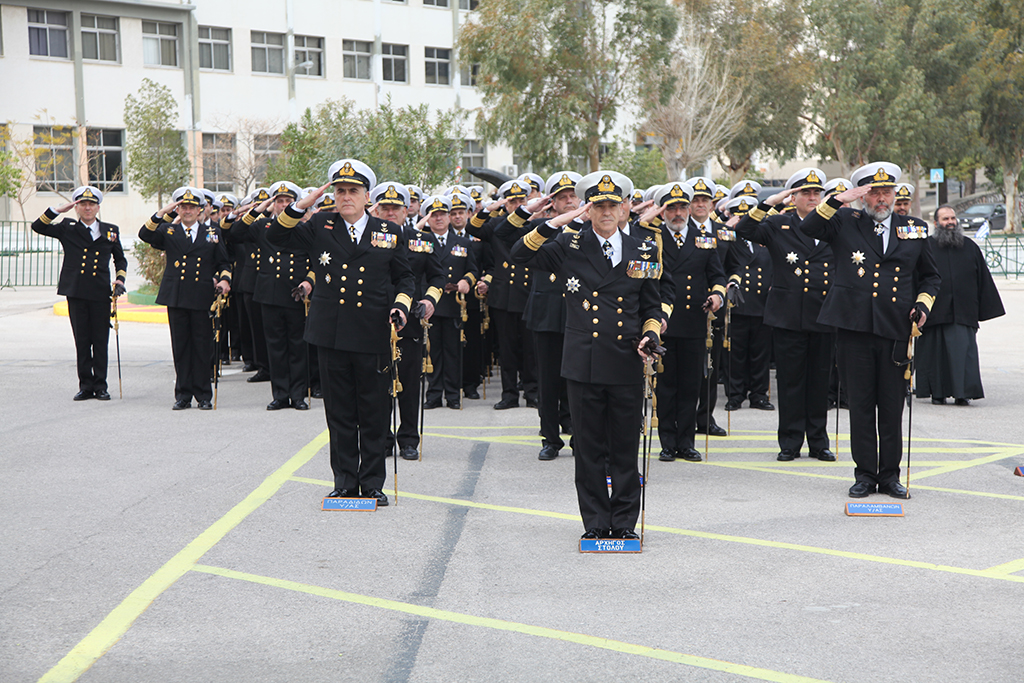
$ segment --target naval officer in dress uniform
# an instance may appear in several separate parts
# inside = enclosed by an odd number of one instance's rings
[[[637,466],[643,403],[644,349],[658,343],[662,312],[650,253],[641,250],[642,242],[617,230],[625,188],[613,180],[610,172],[598,171],[579,180],[575,192],[585,204],[579,209],[554,218],[531,231],[515,244],[510,255],[516,264],[528,264],[565,277],[566,325],[562,372],[567,381],[573,428],[577,493],[586,539],[607,538],[635,539],[641,492]],[[558,231],[578,216],[590,219],[578,230]],[[609,496],[605,474],[611,476],[612,490]]]
[[[382,490],[386,476],[385,457],[389,415],[390,319],[399,318],[398,328],[404,326],[412,303],[414,284],[399,226],[371,215],[366,210],[370,189],[376,186],[376,176],[368,166],[356,159],[343,159],[332,164],[328,171],[329,183],[288,207],[269,227],[268,241],[283,249],[309,253],[316,283],[306,324],[305,341],[317,345],[325,412],[330,436],[331,465],[334,475],[334,487],[329,497],[373,497],[384,507],[389,500]],[[301,222],[308,210],[332,184],[337,212],[320,212]]]
[[[213,347],[213,332],[210,316],[211,307],[217,294],[227,294],[230,290],[231,275],[230,263],[220,228],[215,225],[203,226],[199,219],[205,205],[205,198],[201,190],[191,187],[181,187],[174,191],[171,202],[148,219],[139,232],[139,239],[166,253],[166,266],[157,297],[156,303],[167,307],[176,377],[174,410],[189,409],[194,396],[201,410],[212,410],[211,370]],[[170,212],[177,210],[180,224],[174,224]]]
[[[48,208],[31,226],[34,232],[59,239],[65,252],[58,284],[58,293],[67,297],[69,315],[76,347],[79,390],[73,398],[77,401],[91,399],[110,400],[107,388],[108,347],[111,311],[111,296],[117,297],[124,293],[127,263],[119,238],[119,226],[96,219],[104,195],[97,187],[83,186],[72,192],[72,201],[56,208]],[[55,222],[59,215],[75,207],[78,219]],[[112,258],[115,266],[115,281],[111,290],[109,265]]]
[[[921,218],[894,215],[895,189],[902,171],[893,163],[877,162],[862,166],[850,176],[854,187],[831,197],[806,216],[798,227],[808,236],[830,243],[834,253],[833,286],[823,303],[818,322],[837,328],[837,361],[848,392],[850,408],[851,451],[855,464],[856,483],[848,490],[851,497],[861,498],[877,491],[899,499],[910,496],[899,480],[902,451],[902,416],[907,387],[904,372],[913,320],[923,327],[942,282],[927,237],[927,226]],[[843,203],[861,199],[861,209],[841,208]]]

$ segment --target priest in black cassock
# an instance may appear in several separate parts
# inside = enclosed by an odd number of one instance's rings
[[[952,207],[940,206],[935,213],[935,226],[929,239],[942,282],[928,321],[917,344],[917,381],[916,394],[918,398],[930,398],[933,404],[945,404],[948,397],[954,398],[956,405],[967,406],[970,400],[984,397],[980,373],[976,335],[980,322],[1002,316],[1005,312],[998,292],[981,250],[973,240],[966,239]]]

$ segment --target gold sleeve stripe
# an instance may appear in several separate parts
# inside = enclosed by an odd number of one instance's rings
[[[124,270],[117,270],[115,274],[116,279],[117,278],[125,278],[126,276],[126,271]]]
[[[411,308],[412,301],[411,297],[407,294],[403,293],[399,293],[395,299],[395,305],[400,304],[405,306],[407,310]]]
[[[306,277],[311,280],[311,281],[315,286],[316,280],[316,276],[315,272],[311,270],[311,271],[308,272]]]
[[[45,224],[48,225],[52,224],[53,220],[48,214],[48,210],[41,215],[39,220]]]
[[[643,328],[643,333],[654,332],[660,341],[660,333],[661,325],[662,321],[657,319],[649,319],[644,322]]]
[[[743,277],[738,274],[734,274],[730,276],[729,280],[738,284],[742,283],[742,278]]]
[[[442,291],[439,287],[432,286],[428,288],[425,294],[425,298],[429,298],[434,305],[438,302],[442,295]]]
[[[470,286],[474,286],[476,283],[476,279],[472,272],[468,272],[464,274],[464,278],[469,280],[469,282]]]
[[[663,302],[661,306],[662,311],[668,316],[671,317],[673,310],[673,306]]]
[[[655,228],[659,227],[663,224],[664,220],[659,216],[655,216],[650,223],[651,227]]]
[[[489,273],[483,277],[481,281],[488,283],[492,283],[492,274]]]
[[[522,228],[526,223],[528,219],[521,216],[517,211],[509,216],[508,221],[516,228]]]
[[[571,228],[567,227],[563,229],[563,232],[567,234],[577,234],[578,230]]]
[[[759,208],[755,207],[754,209],[750,211],[748,215],[755,221],[760,222],[767,216],[766,212]]]
[[[531,232],[524,236],[523,240],[526,247],[532,251],[536,251],[545,243],[546,238],[539,233],[538,229],[534,228]]]
[[[726,292],[726,288],[721,285],[715,285],[712,289],[712,293],[718,293],[725,296]]]
[[[145,224],[145,228],[151,231],[155,231],[159,224],[159,220],[155,219],[155,215],[147,219]]]
[[[282,212],[280,223],[286,227],[293,227],[299,221],[296,219],[291,219]],[[242,217],[243,224],[247,225],[251,225],[257,218],[256,214],[251,210]],[[296,221],[291,225],[285,224],[288,219]]]
[[[223,279],[231,280],[231,271],[226,269],[220,272],[219,276],[222,280]]]
[[[486,221],[478,216],[480,215],[474,215],[470,220],[471,225],[476,228],[480,228],[484,225]]]
[[[826,201],[818,204],[816,208],[816,212],[825,219],[828,220],[832,218],[836,213],[837,209],[833,207]]]
[[[927,307],[930,313],[933,306],[935,299],[935,297],[926,293],[927,292],[920,292],[916,300],[917,303],[923,303]]]

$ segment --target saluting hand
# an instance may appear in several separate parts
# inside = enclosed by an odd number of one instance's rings
[[[734,227],[739,223],[740,217],[736,215],[732,215],[726,223],[726,227]]]
[[[590,204],[588,203],[574,210],[555,217],[549,220],[548,223],[551,227],[558,228],[562,227],[568,224],[576,218],[589,214],[589,210]]]
[[[550,206],[551,195],[550,194],[528,201],[524,209],[531,214],[541,212]]]
[[[295,203],[295,208],[304,211],[313,206],[331,185],[331,183],[328,183],[309,193],[304,197],[296,202]]]
[[[791,188],[782,191],[782,192],[772,195],[765,200],[767,204],[774,207],[778,205],[791,195],[798,191],[798,188]]]
[[[834,196],[837,200],[843,203],[848,203],[866,196],[870,190],[870,185],[863,185],[865,186],[854,187]]]
[[[638,210],[642,209],[646,209],[640,217],[640,223],[648,223],[656,217],[662,216],[666,206],[664,205],[654,205],[653,199],[638,206]]]
[[[53,209],[60,214],[68,211],[75,206],[76,202],[69,202]]]
[[[157,212],[157,217],[162,217],[175,210],[176,210],[181,203],[181,199],[177,201],[174,201],[168,204]]]

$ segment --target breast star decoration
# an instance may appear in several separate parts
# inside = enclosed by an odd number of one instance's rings
[[[580,287],[580,283],[578,279],[574,277],[571,277],[566,280],[566,284],[567,290],[574,293],[578,292]]]
[[[791,264],[796,263],[798,257],[796,253],[794,252],[789,252],[786,257],[787,262]]]
[[[853,251],[852,254],[852,262],[855,264],[861,264],[864,262],[865,256],[862,251]]]
[[[331,260],[331,256],[328,252],[324,251],[319,258],[320,263],[325,266],[329,264]]]

